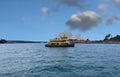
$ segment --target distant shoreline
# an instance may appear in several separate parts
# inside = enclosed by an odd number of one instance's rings
[[[16,40],[6,40],[5,42],[1,42],[0,44],[9,44],[22,43],[48,43],[45,41],[28,41]]]
[[[74,43],[77,44],[120,44],[120,43]]]
[[[120,42],[85,42],[79,43],[80,42],[74,44],[120,44]]]
[[[22,43],[20,44],[27,43],[48,43],[46,41],[34,42],[27,42],[29,41],[23,42],[19,41],[19,42],[14,41],[12,42],[0,43],[1,44],[18,44]],[[88,43],[73,43],[76,44],[120,44],[120,42],[99,42],[101,43],[93,42],[95,43],[90,42]]]

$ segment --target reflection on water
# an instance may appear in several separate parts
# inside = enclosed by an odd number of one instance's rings
[[[1,44],[0,47],[0,77],[119,77],[120,75],[120,45],[118,44],[77,44],[75,47],[71,48],[50,48],[44,47],[44,44],[39,44],[39,43],[37,44]]]

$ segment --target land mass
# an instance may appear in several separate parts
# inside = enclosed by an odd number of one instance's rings
[[[0,42],[1,44],[8,43],[46,43],[46,41],[30,41],[18,40],[9,40],[1,39]]]
[[[88,39],[86,40],[82,40],[72,39],[68,40],[72,43],[83,43],[87,44],[85,43],[90,44],[120,44],[120,35],[117,35],[113,37],[111,36],[113,35],[109,34],[105,36],[103,40],[94,40],[92,41]]]

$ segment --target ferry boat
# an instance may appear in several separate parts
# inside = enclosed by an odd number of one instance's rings
[[[45,46],[46,47],[74,47],[75,45],[70,43],[67,38],[68,37],[58,37],[60,38],[56,38],[49,41]]]

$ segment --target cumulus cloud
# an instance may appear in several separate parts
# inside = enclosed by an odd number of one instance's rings
[[[107,5],[105,4],[100,4],[98,7],[99,10],[102,11],[106,11],[107,7]]]
[[[65,23],[70,26],[70,28],[74,29],[79,28],[81,30],[87,30],[91,28],[92,27],[97,26],[100,22],[101,24],[102,19],[100,15],[96,14],[96,12],[92,11],[86,11],[86,12],[75,14],[72,15],[70,19]]]
[[[114,0],[115,3],[118,8],[120,9],[120,0]]]
[[[117,4],[116,5],[120,8],[120,0],[98,0],[100,1],[98,7],[95,8],[101,11],[100,15],[93,11],[86,11],[85,10],[89,9],[88,8],[89,5],[90,7],[91,3],[85,3],[90,1],[85,0],[50,0],[48,1],[53,1],[51,2],[55,4],[51,6],[52,7],[46,8],[47,7],[42,8],[42,12],[46,15],[47,15],[52,12],[56,12],[56,11],[58,12],[60,8],[60,6],[64,6],[73,7],[79,9],[80,12],[81,10],[86,12],[76,13],[78,14],[73,14],[70,18],[66,23],[69,27],[70,26],[71,29],[76,29],[80,28],[79,29],[84,31],[96,26],[100,24],[102,20],[103,21],[104,19],[104,24],[110,25],[111,24],[115,21],[119,19],[120,18],[116,16],[118,15],[111,15],[112,12],[109,10],[107,9],[112,6],[109,5],[109,2],[115,1],[113,2]]]
[[[50,9],[45,7],[43,8],[42,9],[43,14],[48,15],[50,13]]]
[[[66,30],[65,31],[60,33],[61,34],[57,34],[57,38],[66,36],[68,39],[80,39],[80,35],[79,34],[73,35],[70,31]]]

